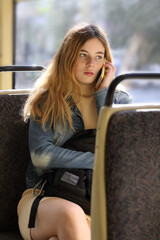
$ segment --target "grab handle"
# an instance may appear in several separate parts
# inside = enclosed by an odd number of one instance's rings
[[[127,79],[142,79],[140,80],[153,79],[157,80],[159,79],[160,81],[160,73],[127,73],[129,74],[125,74],[117,76],[111,83],[109,86],[107,96],[105,102],[105,106],[112,106],[113,100],[113,96],[116,88],[119,83]]]

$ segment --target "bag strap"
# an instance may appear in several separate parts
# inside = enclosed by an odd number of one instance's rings
[[[43,198],[42,191],[43,193],[43,189],[47,181],[46,178],[45,180],[43,175],[42,177],[38,183],[37,183],[33,189],[32,193],[35,197],[36,196],[35,200],[33,201],[30,213],[29,221],[28,226],[28,228],[33,228],[35,227],[35,223],[36,215],[40,200]],[[39,193],[37,195],[36,190],[41,183],[42,183],[42,185]]]
[[[30,215],[29,219],[28,228],[34,228],[35,226],[35,220],[37,211],[39,204],[40,200],[44,197],[42,195],[38,195],[35,199],[33,203],[31,208]]]

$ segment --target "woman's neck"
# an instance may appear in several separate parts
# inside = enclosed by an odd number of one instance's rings
[[[92,84],[86,85],[88,84],[80,84],[80,92],[81,96],[86,97],[91,97],[93,95],[94,91],[94,84],[90,85]]]

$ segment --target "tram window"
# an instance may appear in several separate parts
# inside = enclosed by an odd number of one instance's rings
[[[33,87],[33,85],[36,80],[40,75],[40,73],[38,72],[16,72],[15,75],[14,88],[17,89],[25,89],[28,88],[26,89],[30,88],[29,89]]]
[[[47,0],[35,0],[29,1],[17,1],[15,8],[15,25],[16,23],[15,31],[15,64],[18,65],[33,65],[31,64],[47,66],[50,61],[57,50],[65,34],[71,26],[77,23],[82,22],[86,22],[90,21],[97,24],[101,25],[105,24],[104,23],[103,15],[101,13],[104,8],[105,0],[100,0],[100,2],[94,1],[94,3],[91,1],[85,1],[63,0],[59,1]],[[14,84],[15,88],[29,88],[35,80],[35,78],[32,82],[32,77],[25,76],[24,73],[15,73],[15,82]],[[93,11],[90,11],[90,7],[95,12],[93,17]]]
[[[131,95],[132,99],[132,103],[136,104],[143,103],[160,103],[160,79],[131,79],[121,82],[124,84],[118,84],[120,85],[116,87],[126,91]]]
[[[24,0],[26,1],[17,0],[15,6],[15,21],[16,25],[15,30],[15,64],[20,65],[31,65],[33,64],[46,66],[50,61],[57,50],[65,34],[72,25],[81,22],[90,22],[95,23],[101,26],[105,29],[110,41],[115,65],[117,68],[117,75],[122,73],[139,71],[144,72],[160,72],[160,60],[159,56],[160,46],[159,44],[160,34],[159,28],[160,22],[159,14],[160,10],[160,1],[158,0],[151,1],[141,0],[124,0],[120,1],[104,0],[85,0],[81,1],[67,0],[56,1],[52,0]],[[14,88],[31,88],[38,75],[29,75],[28,72],[26,76],[19,73],[16,73]],[[149,83],[146,87],[154,89]],[[158,84],[157,86],[158,90],[160,87]],[[131,87],[130,89],[131,93],[133,93]]]

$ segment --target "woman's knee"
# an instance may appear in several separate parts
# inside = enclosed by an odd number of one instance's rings
[[[53,199],[49,199],[44,201],[40,203],[37,214],[36,221],[36,228],[31,231],[31,236],[35,239],[49,239],[49,237],[53,236],[57,236],[62,234],[62,228],[66,235],[67,234],[71,228],[73,233],[73,229],[77,231],[77,227],[79,229],[85,222],[87,223],[85,214],[82,208],[78,205],[72,202],[62,199],[55,198]]]
[[[77,221],[81,219],[85,219],[85,214],[82,208],[78,205],[70,201],[63,199],[57,198],[53,198],[55,199],[50,199],[43,202],[40,205],[38,213],[39,216],[42,221],[45,219],[45,222],[49,222],[46,220],[48,220],[53,223],[55,227],[61,223],[62,225],[62,220],[68,222],[68,221],[72,222],[73,221]]]
[[[62,209],[61,210],[61,222],[64,227],[63,228],[63,232],[61,227],[59,228],[58,229],[59,236],[66,235],[64,236],[68,236],[68,239],[84,239],[90,239],[90,228],[86,219],[86,216],[82,208],[78,205],[71,202],[70,202]],[[81,238],[78,237],[81,236]],[[71,237],[72,235],[72,238]]]
[[[86,219],[85,218],[85,214],[82,208],[78,205],[72,202],[69,202],[69,200],[65,206],[61,209],[60,214],[62,214],[64,221],[68,222],[69,224],[69,222],[74,224],[78,221]]]

